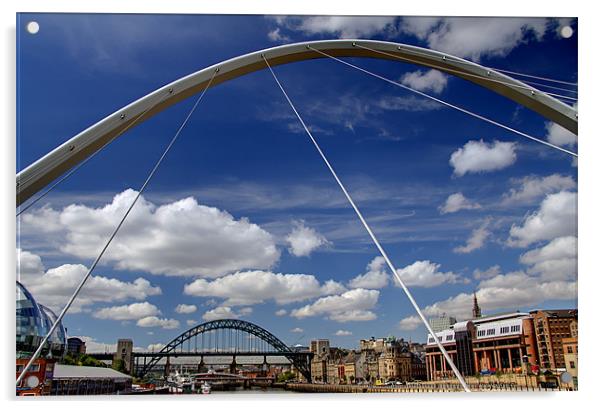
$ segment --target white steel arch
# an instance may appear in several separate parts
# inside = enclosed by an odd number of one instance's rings
[[[20,205],[52,181],[102,148],[125,131],[169,107],[203,90],[207,85],[211,87],[246,74],[266,68],[265,58],[271,66],[318,58],[327,58],[308,47],[316,49],[337,57],[367,57],[398,61],[402,59],[408,62],[437,69],[470,81],[510,99],[536,112],[576,134],[578,130],[577,111],[572,107],[520,81],[494,70],[448,54],[414,46],[382,41],[359,40],[331,40],[304,42],[279,46],[246,54],[213,65],[172,82],[142,97],[101,120],[59,146],[16,175],[16,205]],[[363,45],[371,49],[362,48],[358,45]]]

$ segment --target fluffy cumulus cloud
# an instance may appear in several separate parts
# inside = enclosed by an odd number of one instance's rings
[[[121,229],[117,240],[113,241],[102,261],[114,263],[116,268],[176,276],[199,276],[215,277],[244,268],[267,268],[278,260],[279,254],[272,236],[260,227],[243,218],[238,220],[225,211],[199,204],[194,198],[190,197],[163,205],[157,206],[141,197]],[[55,217],[48,225],[61,227],[51,233],[54,240],[60,244],[60,250],[67,254],[84,259],[94,259],[138,192],[128,189],[114,197],[111,203],[98,208],[75,204],[66,207],[59,211],[33,212],[23,216],[24,233],[31,227],[46,222],[45,217]]]
[[[389,275],[384,257],[378,256],[371,261],[366,268],[367,272],[359,275],[349,281],[348,286],[352,288],[380,289],[387,286],[389,281]]]
[[[80,264],[65,264],[46,271],[40,257],[33,253],[19,249],[17,249],[17,276],[22,284],[27,288],[38,301],[56,311],[61,310],[65,305],[75,289],[89,269],[85,266]],[[69,312],[79,312],[95,303],[102,303],[122,301],[129,299],[143,300],[150,296],[162,294],[161,288],[153,285],[147,280],[143,278],[138,278],[130,282],[93,274],[87,281]]]
[[[136,325],[140,327],[159,327],[165,329],[174,329],[179,328],[180,324],[178,320],[165,318],[160,318],[156,316],[149,316],[139,319],[136,324]]]
[[[141,318],[160,314],[160,310],[154,305],[147,302],[136,303],[125,305],[102,308],[95,312],[94,312],[93,316],[100,319],[117,320],[136,320]]]
[[[564,146],[574,146],[577,142],[577,136],[563,127],[557,124],[549,121],[546,125],[546,137],[549,142],[555,145]]]
[[[407,330],[409,331],[414,330],[419,327],[422,323],[421,319],[417,316],[410,316],[403,318],[399,323],[399,328],[403,330]]]
[[[515,310],[520,308],[533,306],[549,300],[575,300],[577,296],[577,283],[573,281],[543,281],[521,272],[504,274],[481,283],[476,293],[481,307],[484,311]],[[445,300],[433,303],[422,310],[427,316],[437,316],[444,313],[455,316],[459,319],[470,317],[473,299],[473,293],[461,293]]]
[[[376,319],[376,314],[371,310],[375,308],[379,297],[379,291],[359,288],[351,290],[339,295],[333,295],[321,298],[312,303],[292,311],[290,315],[296,318],[305,318],[317,316],[326,316],[328,319],[340,322],[355,321],[364,321]]]
[[[295,333],[303,333],[304,331],[303,329],[299,327],[296,327],[292,329],[291,328],[290,332]]]
[[[402,84],[419,91],[431,91],[437,94],[441,93],[447,85],[447,76],[440,71],[432,69],[431,70],[425,71],[420,70],[404,74],[400,80]]]
[[[550,240],[558,237],[575,235],[577,227],[577,194],[573,192],[562,191],[554,194],[547,195],[542,202],[538,210],[526,217],[522,225],[513,225],[510,230],[510,236],[508,239],[507,244],[514,247],[525,247],[531,244],[546,240]]]
[[[439,207],[440,214],[454,213],[466,209],[477,209],[481,208],[481,205],[468,199],[460,192],[449,195],[446,201],[443,205]]]
[[[511,181],[515,186],[507,193],[504,196],[503,204],[507,205],[512,204],[530,204],[548,194],[564,190],[571,190],[576,189],[577,185],[574,179],[570,176],[565,176],[558,174],[553,174],[545,177],[533,176],[527,176],[523,178]]]
[[[288,311],[285,309],[278,309],[275,313],[276,316],[284,316],[286,315]]]
[[[485,270],[475,269],[473,272],[473,276],[476,280],[487,279],[497,276],[501,271],[501,267],[498,265],[494,265]]]
[[[328,244],[328,240],[314,229],[306,226],[300,221],[295,221],[292,232],[285,238],[289,245],[289,252],[297,257],[308,256],[318,248]]]
[[[430,17],[404,17],[400,26],[401,30],[422,40],[431,48],[458,56],[477,60],[486,56],[505,56],[514,48],[528,41],[540,41],[543,37],[547,30],[551,29],[552,20],[541,18],[491,18],[469,17],[448,17],[444,18]]]
[[[197,305],[180,304],[176,306],[175,312],[176,312],[180,314],[189,314],[193,313],[197,311]]]
[[[352,335],[352,332],[347,330],[337,330],[334,335],[337,336],[348,336]]]
[[[252,309],[247,307],[236,310],[229,306],[219,306],[211,310],[206,311],[202,316],[203,320],[208,321],[222,319],[233,319],[242,317],[248,315],[252,313]]]
[[[533,273],[540,274],[543,278],[551,280],[570,280],[576,278],[577,268],[577,237],[573,236],[557,237],[544,246],[524,253],[520,258],[520,262],[529,266],[529,273]]]
[[[184,287],[184,294],[202,297],[214,297],[224,299],[224,305],[252,305],[272,300],[279,304],[284,304],[306,300],[324,295],[340,293],[345,290],[344,286],[334,281],[328,281],[322,284],[313,275],[303,274],[285,274],[266,271],[247,271],[231,274],[211,281],[204,279],[198,279]]]
[[[433,287],[441,285],[445,283],[455,283],[461,281],[460,277],[456,273],[450,272],[443,272],[439,271],[441,265],[427,260],[417,261],[403,268],[398,269],[397,271],[400,277],[406,286],[423,287]]]
[[[378,34],[393,34],[397,31],[395,17],[377,16],[321,16],[293,17],[275,16],[270,18],[279,28],[294,32],[302,33],[307,36],[321,35],[334,36],[341,38],[368,38]],[[272,30],[268,35],[272,41],[276,33]],[[281,30],[277,31],[278,36],[283,37]]]
[[[492,143],[488,143],[481,140],[471,140],[462,147],[452,153],[449,163],[454,168],[454,175],[458,176],[462,176],[468,173],[483,173],[503,169],[513,164],[516,160],[515,143],[495,141]]]
[[[459,246],[453,249],[454,253],[465,254],[470,253],[478,249],[482,248],[485,244],[487,240],[492,234],[488,228],[491,220],[487,220],[477,228],[473,230],[465,245],[463,246]]]

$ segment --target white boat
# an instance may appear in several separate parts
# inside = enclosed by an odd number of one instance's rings
[[[211,386],[208,382],[204,381],[201,387],[201,393],[204,394],[210,394],[211,392]]]

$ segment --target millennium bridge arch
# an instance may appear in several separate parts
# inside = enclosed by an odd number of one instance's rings
[[[472,82],[512,100],[540,114],[546,118],[577,134],[577,113],[574,108],[535,88],[497,71],[452,55],[419,47],[383,41],[358,39],[354,40],[331,40],[304,42],[284,45],[261,50],[220,62],[174,81],[154,91],[111,114],[67,141],[20,172],[16,176],[16,205],[20,205],[55,179],[82,162],[128,130],[169,107],[205,89],[244,75],[266,68],[268,63],[272,66],[319,58],[326,58],[325,53],[334,57],[364,57],[406,62],[436,69]]]
[[[172,340],[158,352],[137,352],[133,354],[136,360],[144,359],[144,364],[134,365],[137,376],[142,377],[151,371],[163,359],[167,359],[171,357],[199,357],[203,363],[204,357],[227,356],[232,356],[235,367],[237,356],[263,356],[265,362],[267,356],[283,356],[305,377],[307,381],[311,383],[311,361],[313,353],[305,351],[299,351],[292,349],[269,331],[251,322],[235,319],[221,319],[206,322],[189,329]]]

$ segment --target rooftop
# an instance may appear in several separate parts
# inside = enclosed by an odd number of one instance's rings
[[[114,379],[126,380],[131,379],[131,376],[119,372],[110,368],[69,365],[56,364],[55,366],[53,379],[75,378]]]

